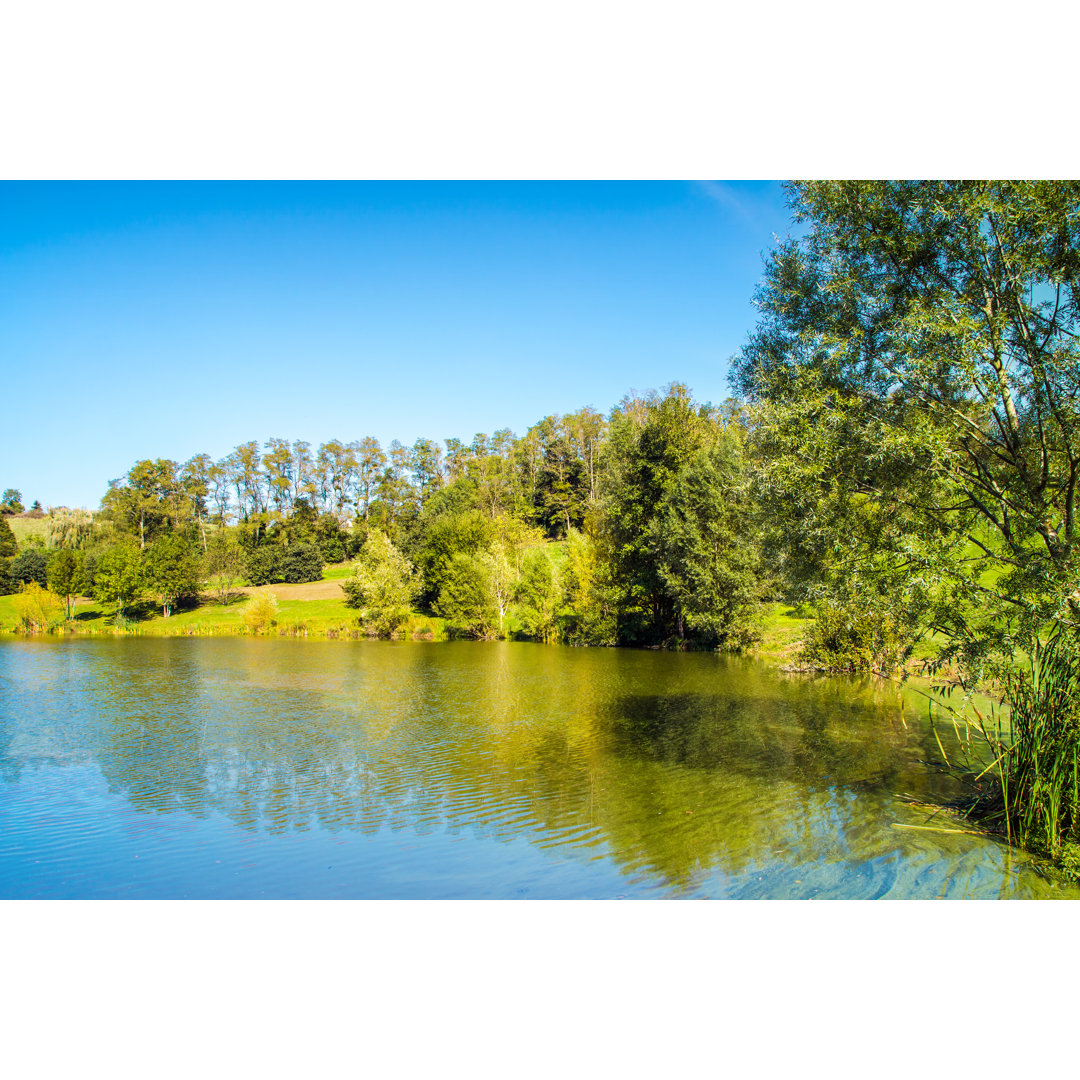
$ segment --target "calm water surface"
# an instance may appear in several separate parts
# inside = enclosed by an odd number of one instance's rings
[[[352,642],[258,639],[127,639],[0,642],[0,898],[593,898],[626,897],[848,898],[1077,897],[1080,891],[1049,883],[1034,860],[981,837],[896,828],[926,823],[926,815],[898,796],[931,800],[950,791],[922,711],[878,684],[787,676],[753,662],[719,656],[513,644]]]

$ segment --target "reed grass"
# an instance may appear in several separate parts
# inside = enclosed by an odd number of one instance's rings
[[[946,704],[965,761],[950,762],[935,724],[934,734],[946,765],[968,782],[971,793],[964,815],[1005,835],[1010,842],[1047,856],[1074,877],[1080,869],[1080,653],[1073,633],[1060,625],[1035,646],[1024,662],[1003,677],[1003,708],[994,707],[984,714],[967,698],[959,708]]]

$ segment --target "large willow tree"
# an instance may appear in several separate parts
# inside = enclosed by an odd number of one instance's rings
[[[934,625],[971,653],[1023,643],[1052,620],[1078,622],[1076,487],[1080,470],[1080,184],[1074,182],[814,182],[789,185],[790,204],[801,235],[780,244],[769,259],[759,296],[760,322],[735,363],[735,384],[751,401],[764,483],[779,531],[786,538],[790,569],[828,591],[870,595],[875,603],[905,610],[913,625]]]

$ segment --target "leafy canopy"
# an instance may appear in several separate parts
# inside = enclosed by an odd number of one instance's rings
[[[1080,466],[1080,184],[1073,182],[817,182],[790,185],[791,206],[806,235],[783,242],[771,256],[758,297],[761,320],[734,366],[734,383],[752,400],[764,495],[783,527],[791,567],[827,591],[842,580],[876,582],[879,592],[974,653],[1027,640],[1049,619],[1077,620],[1076,500]]]

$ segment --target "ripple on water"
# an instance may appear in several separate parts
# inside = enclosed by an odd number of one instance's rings
[[[896,792],[932,801],[946,782],[923,762],[937,756],[919,709],[902,714],[895,695],[852,681],[791,679],[752,664],[714,656],[513,645],[131,639],[0,643],[0,895],[54,897],[511,897],[522,896],[903,897],[1076,896],[1076,890],[1051,889],[1035,862],[982,837],[929,834],[892,828],[921,820]]]

